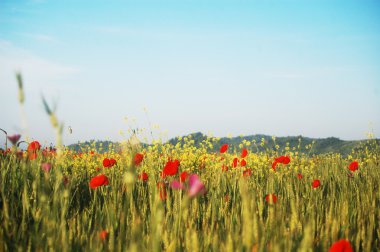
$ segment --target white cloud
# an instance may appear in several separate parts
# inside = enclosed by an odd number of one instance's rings
[[[30,38],[37,41],[42,42],[56,43],[59,42],[57,39],[52,36],[44,34],[26,33],[17,33],[17,34],[27,38]]]
[[[66,66],[38,56],[26,50],[14,46],[11,42],[0,39],[0,85],[5,85],[1,83],[6,83],[10,81],[14,82],[14,75],[16,71],[21,71],[23,75],[27,77],[30,82],[43,83],[63,78],[69,75],[72,75],[80,72],[80,68],[73,66]]]

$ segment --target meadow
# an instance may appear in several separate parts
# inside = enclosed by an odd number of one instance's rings
[[[362,148],[355,149],[348,157],[337,154],[309,155],[298,151],[301,146],[289,146],[253,153],[255,146],[265,146],[265,141],[256,143],[243,140],[237,149],[225,144],[217,151],[212,151],[219,138],[210,137],[196,147],[191,137],[182,138],[176,145],[160,142],[147,146],[125,143],[120,151],[109,145],[107,153],[91,147],[76,152],[67,148],[52,149],[41,146],[37,141],[29,142],[27,150],[21,151],[14,136],[9,136],[15,145],[0,155],[0,251],[330,251],[380,251],[380,245],[380,155],[380,148],[376,142],[363,141]]]

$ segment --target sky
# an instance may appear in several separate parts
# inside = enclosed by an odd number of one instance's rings
[[[380,0],[332,0],[192,1],[74,1],[0,0],[0,103],[1,111],[0,126],[10,134],[20,133],[45,143],[54,142],[54,132],[42,104],[41,96],[44,95],[50,104],[56,104],[56,115],[65,125],[64,144],[93,139],[119,141],[128,138],[128,129],[141,128],[152,129],[155,138],[161,131],[167,138],[199,131],[216,136],[264,134],[280,136],[300,135],[321,138],[334,136],[345,140],[364,139],[371,130],[376,137],[380,137]],[[22,72],[25,92],[25,104],[21,108],[17,98],[18,90],[15,75],[16,71]],[[66,129],[72,127],[72,134]]]

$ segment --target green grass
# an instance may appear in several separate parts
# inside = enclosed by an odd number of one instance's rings
[[[221,168],[222,163],[230,165],[232,158],[241,154],[227,154],[213,153],[207,148],[195,148],[190,142],[186,146],[156,145],[140,151],[145,153],[143,163],[137,167],[133,164],[133,150],[118,154],[111,151],[104,154],[85,154],[73,158],[74,153],[66,152],[60,157],[38,155],[36,160],[20,159],[11,153],[0,156],[0,251],[217,251],[328,251],[331,244],[340,239],[348,239],[355,251],[380,251],[380,180],[379,147],[373,148],[371,153],[363,151],[346,158],[333,154],[315,156],[299,155],[295,153],[283,153],[291,156],[290,165],[279,165],[276,173],[271,168],[272,159],[280,153],[251,154],[246,158],[248,167],[252,169],[252,176],[242,177],[243,167],[231,168],[225,173]],[[180,170],[198,174],[205,185],[207,193],[191,199],[185,191],[171,189],[167,186],[167,200],[161,200],[157,182],[164,182],[168,185],[170,181],[179,177],[161,179],[160,174],[168,156],[181,160]],[[111,184],[93,189],[89,188],[89,181],[95,174],[106,173]],[[96,170],[102,163],[103,157],[114,157],[118,164],[111,168]],[[359,170],[349,177],[348,164],[353,160],[359,160]],[[275,193],[278,198],[274,205],[265,201],[265,195]],[[148,182],[139,181],[136,176],[144,170],[149,174]],[[49,173],[41,169],[42,162],[52,162],[52,168]],[[321,186],[315,189],[310,185],[315,178],[321,180]],[[102,229],[108,233],[106,240],[99,237]],[[299,172],[304,176],[301,180],[296,177]],[[69,181],[65,185],[64,178]]]

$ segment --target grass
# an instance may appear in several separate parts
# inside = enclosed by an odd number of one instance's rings
[[[0,251],[221,251],[327,251],[332,244],[341,239],[348,239],[355,251],[380,251],[380,172],[379,146],[372,146],[371,150],[364,148],[345,158],[337,154],[317,155],[311,156],[288,150],[281,153],[273,150],[256,154],[250,152],[246,158],[247,166],[231,168],[233,158],[238,157],[241,161],[240,154],[229,150],[224,154],[212,152],[213,138],[207,138],[200,147],[195,148],[190,137],[175,146],[168,144],[156,144],[142,149],[138,146],[126,146],[120,154],[112,150],[100,154],[90,148],[78,154],[66,149],[57,155],[53,152],[37,151],[37,159],[29,160],[27,153],[16,155],[16,149],[0,156]],[[170,182],[178,178],[181,171],[198,174],[207,191],[204,195],[189,197],[186,190],[178,190],[170,188]],[[178,159],[181,163],[178,174],[172,177],[161,178],[161,172],[169,158]],[[99,174],[105,174],[109,179],[109,184],[92,190],[89,185],[91,178]],[[292,161],[288,164],[277,164],[276,172],[271,168],[274,158],[281,155],[288,155]],[[104,158],[114,158],[118,163],[112,167],[104,169],[102,162]],[[133,159],[136,152],[145,154],[141,165],[135,165]],[[353,173],[348,170],[349,163],[355,160],[359,162],[359,169]],[[266,202],[265,196],[273,193],[278,197],[276,202]],[[41,168],[42,163],[52,163],[52,169],[47,172]],[[137,178],[144,171],[150,176],[146,182]],[[311,183],[318,178],[322,186],[313,189]],[[250,176],[243,177],[243,171],[250,168],[252,172]],[[223,164],[229,167],[229,171],[222,171]],[[244,147],[251,149],[250,143],[244,142]],[[168,197],[163,199],[165,189]],[[300,172],[303,179],[297,178]]]

